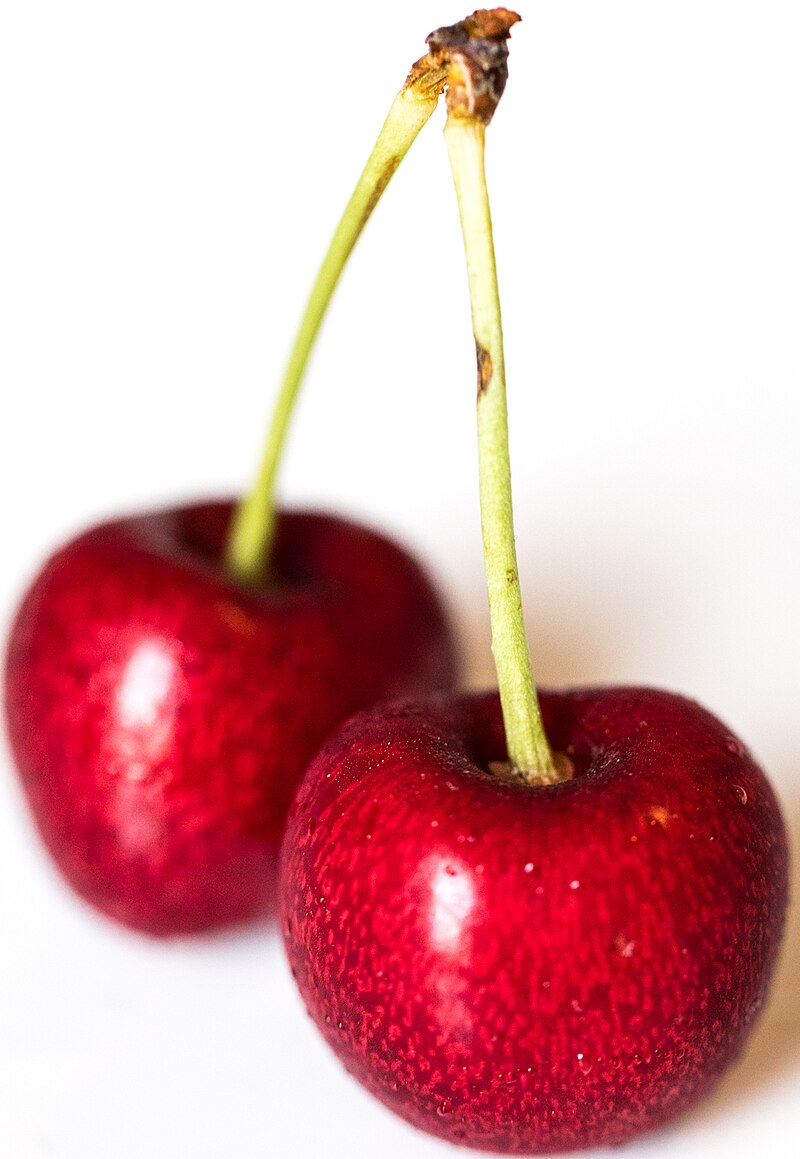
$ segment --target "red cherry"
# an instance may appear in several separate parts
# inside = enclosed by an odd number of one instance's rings
[[[219,563],[232,504],[217,502],[120,519],[89,530],[52,556],[26,596],[13,626],[7,657],[6,706],[10,741],[35,820],[57,864],[76,890],[108,916],[153,934],[183,933],[255,918],[273,906],[276,855],[289,798],[308,761],[330,731],[350,713],[387,695],[417,694],[450,684],[455,666],[444,613],[428,581],[407,554],[375,532],[330,516],[294,513],[281,516],[272,562],[274,582],[267,591],[236,585]]]
[[[510,1153],[546,1152],[621,1142],[680,1113],[702,1096],[741,1049],[762,1003],[780,939],[787,899],[787,845],[780,812],[767,780],[738,740],[716,719],[689,700],[651,689],[606,689],[542,694],[543,719],[554,750],[570,757],[574,776],[558,785],[534,788],[502,779],[505,743],[498,699],[495,695],[373,710],[350,721],[315,760],[295,798],[285,836],[281,876],[282,927],[289,960],[310,1014],[350,1072],[388,1106],[417,1126],[453,1142]]]

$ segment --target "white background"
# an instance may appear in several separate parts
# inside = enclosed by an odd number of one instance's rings
[[[542,683],[651,682],[693,694],[728,721],[760,756],[783,800],[791,830],[800,828],[797,395],[800,388],[800,12],[795,2],[536,0],[513,35],[510,88],[490,132],[488,159],[506,333],[519,551],[536,672]],[[466,15],[452,0],[301,5],[163,0],[0,3],[0,335],[3,625],[40,560],[87,521],[133,507],[240,489],[250,477],[293,326],[330,233],[392,98],[430,29]],[[295,996],[273,931],[158,944],[108,926],[68,895],[37,845],[4,749],[0,755],[0,1152],[12,1159],[239,1159],[456,1154],[405,1127],[355,1087],[320,1043]],[[286,501],[334,507],[386,526],[426,557],[456,610],[473,683],[490,680],[476,504],[473,347],[454,199],[437,115],[391,186],[347,272],[312,363],[281,477]],[[800,1127],[800,932],[795,911],[772,1001],[745,1059],[710,1101],[674,1129],[630,1147],[629,1156],[793,1156]]]

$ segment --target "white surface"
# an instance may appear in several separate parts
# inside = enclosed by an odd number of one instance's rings
[[[510,87],[491,131],[488,161],[504,305],[520,556],[535,664],[541,682],[649,681],[691,693],[725,718],[760,755],[782,797],[795,836],[800,824],[797,593],[799,589],[797,399],[800,388],[800,70],[800,12],[795,3],[676,0],[669,4],[536,0],[513,35]],[[329,234],[392,97],[429,29],[465,15],[457,5],[415,0],[283,8],[253,2],[23,3],[0,2],[0,463],[3,513],[2,620],[51,546],[91,519],[127,508],[239,488],[248,479],[294,323]],[[131,936],[98,920],[64,890],[36,843],[4,751],[0,759],[0,1150],[11,1159],[240,1159],[457,1154],[401,1125],[344,1077],[300,1009],[273,933],[162,945]],[[489,678],[474,457],[474,359],[455,206],[437,116],[396,177],[346,275],[313,362],[282,477],[285,498],[348,510],[393,529],[425,555],[455,604],[476,681]],[[794,910],[780,977],[748,1056],[712,1100],[672,1131],[629,1147],[629,1156],[794,1156],[800,1127],[800,935]]]

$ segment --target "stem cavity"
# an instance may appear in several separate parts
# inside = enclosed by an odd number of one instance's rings
[[[478,12],[459,25],[437,31],[427,39],[432,52],[448,62],[446,143],[456,191],[464,242],[477,361],[477,400],[480,506],[494,658],[505,727],[508,755],[514,774],[530,785],[550,785],[563,779],[566,771],[554,757],[544,732],[525,633],[514,536],[502,326],[489,201],[484,168],[485,130],[493,115],[507,80],[507,41],[510,29],[519,17],[503,8],[490,12]]]

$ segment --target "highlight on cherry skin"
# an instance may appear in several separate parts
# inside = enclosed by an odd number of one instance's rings
[[[25,597],[12,628],[6,658],[6,720],[12,751],[38,831],[63,875],[81,896],[112,918],[149,934],[182,934],[253,920],[274,912],[277,852],[289,799],[308,762],[329,732],[352,712],[388,694],[412,694],[452,684],[454,665],[451,636],[440,601],[419,566],[398,546],[372,530],[327,514],[292,512],[279,516],[270,583],[250,587],[230,577],[221,558],[233,504],[227,501],[204,503],[114,520],[85,532],[51,556]]]
[[[452,697],[369,710],[344,726],[312,764],[289,815],[281,866],[281,927],[290,964],[310,1016],[353,1077],[411,1124],[457,1144],[518,1155],[620,1143],[679,1114],[703,1096],[742,1050],[763,1002],[781,937],[787,901],[787,843],[780,812],[767,780],[739,740],[711,714],[679,696],[648,689],[609,688],[540,694],[543,719],[554,749],[569,758],[571,777],[558,784],[533,788],[505,776],[506,750],[498,696]]]

